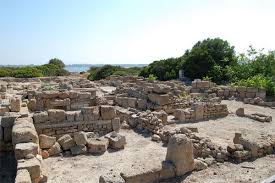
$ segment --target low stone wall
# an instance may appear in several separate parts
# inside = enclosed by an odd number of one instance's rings
[[[239,133],[235,133],[235,136],[233,140],[234,144],[232,144],[227,147],[227,151],[230,153],[230,157],[238,162],[241,162],[247,160],[255,159],[267,155],[275,153],[275,135],[269,135],[263,136],[260,138],[256,140],[248,137],[243,136]]]
[[[116,117],[116,111],[115,107],[102,105],[103,106],[82,107],[80,111],[68,111],[53,109],[47,111],[36,113],[34,113],[33,117],[35,126],[38,134],[43,134],[51,136],[59,137],[65,134],[73,135],[74,132],[83,131],[95,132],[101,135],[104,135],[114,130],[119,123]]]
[[[42,156],[40,155],[40,151],[38,135],[36,131],[31,118],[18,118],[14,123],[12,130],[12,142],[14,147],[15,157],[17,161],[17,174],[15,182],[17,183],[26,182],[31,182],[35,183],[40,182],[47,182],[47,173],[46,168],[43,162]]]
[[[28,92],[27,97],[29,99],[28,106],[29,110],[34,111],[41,111],[49,109],[56,109],[73,110],[77,110],[81,108],[82,107],[86,107],[91,106],[96,104],[96,90],[86,90],[89,92],[71,91],[66,91],[62,92],[56,91],[49,91],[45,92],[31,91]]]
[[[194,104],[191,108],[183,109],[176,109],[174,113],[175,119],[184,122],[189,122],[194,121],[205,120],[210,118],[214,118],[223,117],[227,116],[229,112],[228,111],[227,106],[224,104],[215,104],[208,103],[204,104]]]

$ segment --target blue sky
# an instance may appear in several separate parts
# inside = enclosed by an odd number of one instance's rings
[[[207,38],[219,37],[227,40],[236,47],[237,52],[244,52],[251,45],[269,50],[275,50],[275,0],[269,0],[102,0],[47,0],[43,1],[31,0],[0,0],[0,64],[44,64],[51,58],[57,57],[61,59],[67,64],[87,64],[124,63],[128,64],[147,63],[164,58],[181,56],[185,50],[191,48],[197,41]]]

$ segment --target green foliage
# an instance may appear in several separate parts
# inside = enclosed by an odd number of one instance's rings
[[[7,77],[26,78],[40,77],[57,76],[62,76],[70,74],[64,68],[64,63],[61,61],[57,59],[53,59],[49,61],[49,64],[45,64],[40,66],[36,66],[16,67],[4,67],[0,68],[0,77]]]
[[[107,77],[112,75],[123,76],[137,76],[141,70],[142,68],[135,67],[129,68],[123,68],[119,66],[105,65],[101,67],[91,67],[89,71],[90,73],[88,77],[89,80],[98,80],[103,79]]]
[[[243,79],[238,81],[234,83],[234,85],[239,86],[254,87],[258,88],[262,88],[266,89],[267,95],[271,96],[275,94],[275,84],[274,80],[271,79],[267,77],[265,77],[261,75],[255,75],[257,76],[253,76],[247,79]]]
[[[234,47],[232,46],[226,41],[219,38],[212,39],[208,39],[201,41],[197,42],[190,51],[186,51],[186,52],[182,57],[182,64],[181,66],[185,72],[186,76],[192,79],[200,78],[200,79],[208,75],[213,81],[217,83],[221,83],[227,80],[226,70],[227,66],[236,64],[236,58],[235,54]]]
[[[60,68],[64,68],[65,66],[65,65],[62,60],[61,60],[57,58],[54,58],[49,60],[49,64],[55,65],[59,67]]]
[[[150,82],[153,82],[158,78],[154,76],[155,75],[150,74],[147,79],[149,83]]]
[[[179,69],[179,65],[181,60],[180,58],[171,58],[167,59],[158,61],[155,61],[142,69],[139,74],[139,76],[142,76],[146,78],[151,74],[155,76],[160,80],[164,80],[163,81],[167,80],[176,79],[178,76]]]

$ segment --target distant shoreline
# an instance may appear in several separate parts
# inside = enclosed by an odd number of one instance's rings
[[[120,66],[124,68],[139,67],[144,67],[148,65],[149,64],[67,64],[69,65],[65,65],[65,69],[70,72],[84,72],[89,70],[91,66],[92,67],[101,67],[105,65]],[[0,65],[0,67],[24,67],[28,66],[32,67],[37,66],[39,65],[35,65],[31,64],[33,65]]]

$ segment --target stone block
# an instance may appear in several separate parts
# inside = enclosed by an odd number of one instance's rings
[[[185,119],[185,110],[183,109],[176,109],[174,112],[175,119],[183,121],[185,121],[186,117]]]
[[[34,113],[33,116],[34,123],[44,123],[48,121],[49,119],[48,113],[45,111],[44,112]]]
[[[52,109],[48,110],[48,113],[49,119],[51,123],[64,122],[66,118],[65,112],[64,110],[56,109]]]
[[[119,132],[121,124],[120,126],[120,118],[115,118],[113,119],[112,120],[112,130],[118,132]]]
[[[87,136],[85,132],[81,131],[79,132],[75,132],[74,135],[74,140],[77,145],[86,145],[87,143]]]
[[[48,150],[50,156],[58,155],[62,152],[60,144],[58,142],[54,142],[56,143]]]
[[[151,102],[159,105],[165,105],[169,104],[169,95],[167,94],[160,95],[152,93],[153,94],[149,94],[148,97]]]
[[[81,111],[75,111],[75,121],[83,121],[84,117],[83,119],[83,115]]]
[[[159,111],[156,111],[152,112],[157,118],[161,120],[164,125],[168,123],[167,122],[168,114],[163,110]]]
[[[76,145],[74,140],[72,139],[70,135],[66,134],[67,135],[64,135],[57,140],[57,141],[61,146],[63,150],[68,150],[72,147]]]
[[[246,97],[249,98],[255,98],[256,97],[256,93],[254,92],[246,92]]]
[[[125,183],[125,181],[119,174],[115,174],[112,172],[105,174],[100,176],[99,179],[99,183]]]
[[[40,148],[45,149],[51,148],[55,143],[56,141],[56,137],[53,137],[42,134],[40,134],[39,137]]]
[[[18,160],[21,159],[26,159],[24,158],[28,159],[30,157],[35,157],[38,153],[39,149],[37,144],[30,142],[28,143],[19,143],[15,145],[15,149],[14,150],[16,159]]]
[[[84,121],[94,121],[99,119],[100,117],[99,107],[97,106],[94,106],[90,107],[82,107],[81,109],[84,119]]]
[[[13,98],[12,98],[10,102],[10,108],[11,112],[20,112],[21,106],[21,99],[17,97]]]
[[[71,150],[70,148],[72,155],[76,155],[85,154],[87,151],[87,147],[84,145],[78,145],[71,147]]]
[[[69,122],[71,122],[75,121],[75,115],[76,115],[75,111],[67,111],[65,112],[66,116],[66,120]]]
[[[138,99],[137,102],[137,108],[140,109],[145,110],[147,107],[147,100],[142,99]]]
[[[171,88],[169,86],[162,84],[154,84],[153,88],[153,92],[159,94],[165,94],[169,93],[169,92]]]
[[[128,107],[132,108],[136,108],[137,100],[136,98],[128,98],[127,101],[128,99],[127,104],[128,102]]]
[[[20,170],[24,169],[28,170],[29,173],[32,180],[32,181],[36,180],[40,177],[41,173],[41,164],[39,160],[35,157],[34,158],[28,159],[26,159],[18,161],[17,170]]]
[[[20,169],[22,170],[18,170],[16,176],[15,183],[32,183],[30,175],[28,170],[26,169]]]
[[[192,141],[183,134],[174,134],[169,140],[169,142],[167,148],[166,161],[172,161],[176,168],[176,175],[179,176],[186,174],[186,173],[191,171],[195,168],[194,167],[193,146]]]
[[[97,138],[95,139],[89,139],[87,143],[88,151],[90,153],[98,154],[102,154],[107,150],[108,146],[108,139],[104,138]]]
[[[124,149],[124,147],[126,144],[126,140],[125,136],[124,136],[120,134],[115,132],[112,132],[104,136],[109,140],[109,146],[113,149],[117,150],[122,149]]]
[[[236,111],[236,115],[242,117],[246,116],[245,115],[244,110],[244,108],[238,108]]]
[[[114,107],[112,106],[103,105],[100,107],[101,117],[103,120],[110,120],[116,117],[116,111]]]
[[[16,120],[12,130],[12,141],[14,145],[18,143],[24,143],[31,142],[39,144],[38,143],[38,136],[34,126],[32,123],[25,119],[21,119],[17,121]]]
[[[195,119],[198,120],[202,120],[204,115],[204,106],[202,104],[198,104],[194,106],[195,114]]]

